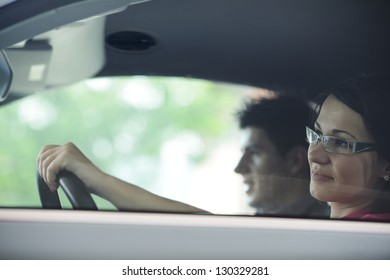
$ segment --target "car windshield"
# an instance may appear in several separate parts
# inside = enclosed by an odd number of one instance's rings
[[[191,204],[214,213],[227,214],[245,214],[253,212],[252,208],[246,205],[242,179],[233,171],[240,157],[239,136],[239,128],[236,118],[236,113],[246,101],[255,98],[272,96],[271,92],[257,88],[188,78],[135,76],[135,77],[100,78],[92,79],[69,86],[26,97],[1,107],[0,120],[4,136],[1,140],[0,168],[0,207],[41,207],[36,185],[34,179],[37,166],[36,159],[41,148],[47,144],[62,144],[70,141],[74,143],[101,169],[123,180],[131,182],[159,195]],[[99,209],[112,210],[116,208],[108,201],[94,196]],[[60,197],[66,209],[72,206],[61,191]]]

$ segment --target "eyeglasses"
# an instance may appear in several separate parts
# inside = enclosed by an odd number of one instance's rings
[[[310,145],[314,144],[315,145],[321,142],[322,148],[326,151],[333,153],[344,154],[349,154],[376,150],[376,145],[372,143],[353,142],[349,141],[339,138],[331,136],[321,136],[314,131],[307,127],[306,128],[306,140]]]

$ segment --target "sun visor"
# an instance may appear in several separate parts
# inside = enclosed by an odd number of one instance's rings
[[[125,10],[128,6],[149,1],[151,0],[85,0],[83,1],[76,1],[70,4],[62,3],[65,1],[55,1],[54,6],[51,10],[29,17],[22,21],[0,30],[0,49],[5,49],[22,41],[33,37],[43,33],[77,21],[83,21],[97,17],[105,17],[106,15],[116,13]],[[24,1],[20,3],[24,9],[28,9],[30,5],[38,5],[33,1]]]
[[[15,45],[11,48],[5,49],[14,71],[14,82],[11,88],[11,92],[25,94],[29,94],[47,89],[71,84],[93,76],[102,69],[105,63],[104,42],[104,35],[103,33],[105,20],[104,16],[83,22],[74,23],[42,34],[20,44]]]
[[[46,85],[46,78],[52,52],[51,46],[45,41],[27,41],[22,48],[17,48],[7,49],[6,52],[13,66],[14,72],[14,79],[10,91],[21,93],[27,93],[39,91],[44,89]]]

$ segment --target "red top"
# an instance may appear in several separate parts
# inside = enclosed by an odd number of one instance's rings
[[[366,210],[361,210],[345,216],[342,218],[349,219],[370,220],[377,220],[386,221],[390,221],[390,213],[368,213],[368,211]]]

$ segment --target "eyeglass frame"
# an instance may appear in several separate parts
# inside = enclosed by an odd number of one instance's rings
[[[374,143],[370,143],[353,141],[349,141],[338,137],[332,136],[325,136],[323,135],[321,136],[313,130],[306,126],[306,140],[311,146],[312,144],[317,145],[319,141],[320,143],[321,141],[321,147],[326,151],[331,153],[344,154],[352,154],[371,151],[376,151],[378,146]],[[339,140],[344,141],[348,143],[348,147],[350,144],[352,148],[352,152],[348,152],[344,153],[332,151],[327,148],[325,143],[328,142],[327,139],[335,139]],[[310,142],[308,135],[309,133],[312,134],[316,135],[317,138],[316,141]]]

